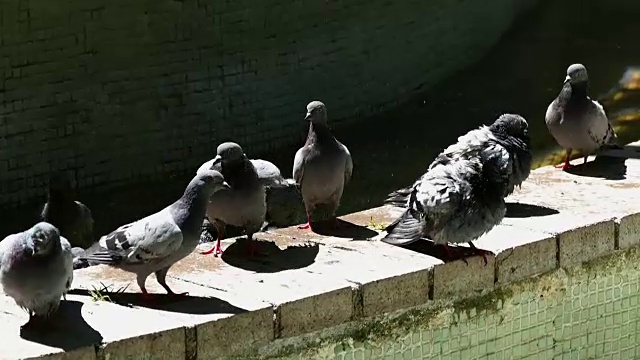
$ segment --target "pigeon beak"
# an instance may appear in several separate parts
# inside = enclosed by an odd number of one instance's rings
[[[305,117],[305,120],[310,121],[312,117],[311,113],[309,112],[308,111]]]
[[[215,165],[221,162],[222,160],[221,156],[219,155],[217,155],[213,160],[212,166],[213,165]]]
[[[221,186],[222,186],[222,188],[230,189],[230,185],[225,181],[224,181]]]
[[[565,84],[571,80],[570,76],[567,75],[564,81],[564,85]]]

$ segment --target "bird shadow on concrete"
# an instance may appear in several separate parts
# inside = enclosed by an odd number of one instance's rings
[[[37,328],[34,326],[23,326],[20,331],[20,335],[23,339],[48,346],[62,349],[68,351],[87,346],[101,343],[103,339],[102,335],[85,321],[81,312],[83,302],[73,300],[67,301],[62,300],[58,312],[52,315],[51,322],[51,327],[45,328]]]
[[[626,177],[627,168],[625,162],[628,158],[624,157],[614,157],[599,155],[593,161],[572,166],[564,171],[573,175],[579,176],[599,178],[610,180],[624,180]]]
[[[333,221],[324,221],[313,223],[313,232],[320,235],[342,238],[348,238],[354,240],[367,240],[378,235],[377,232],[366,227],[355,224],[341,219],[337,219],[338,226],[334,226]]]
[[[115,304],[127,307],[141,307],[156,310],[171,312],[197,315],[212,314],[238,314],[248,311],[235,306],[226,301],[213,297],[205,297],[186,295],[171,295],[164,293],[150,293],[151,301],[143,299],[140,293],[122,292],[111,292],[105,291],[100,294],[110,300]],[[73,294],[85,296],[91,296],[90,291],[83,289],[71,289],[68,294]]]
[[[276,273],[281,271],[304,268],[314,263],[319,251],[319,243],[298,244],[290,245],[281,250],[274,242],[268,241],[256,240],[254,234],[254,240],[252,245],[255,250],[255,254],[251,255],[248,252],[249,246],[247,238],[239,238],[225,249],[221,257],[222,260],[229,265],[249,271],[261,273]]]
[[[552,215],[560,213],[558,210],[538,205],[523,203],[512,202],[514,203],[506,203],[506,208],[507,208],[505,217],[510,218],[520,218],[539,217]]]
[[[434,243],[433,241],[426,239],[422,239],[402,247],[410,250],[437,258],[446,263],[461,260],[465,260],[468,258],[476,256],[480,257],[478,250],[486,253],[487,257],[494,256],[494,254],[482,249],[475,250],[465,246],[453,245],[454,244],[448,245],[450,251],[448,253],[443,245]]]

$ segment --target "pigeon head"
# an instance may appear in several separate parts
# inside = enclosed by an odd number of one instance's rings
[[[307,106],[307,112],[305,118],[305,120],[309,121],[315,124],[327,124],[327,112],[326,107],[323,102],[317,101],[311,101]]]
[[[207,196],[208,196],[222,189],[229,189],[230,187],[226,181],[221,173],[215,170],[207,170],[196,175],[192,180],[187,188],[187,189],[194,188],[205,192]]]
[[[39,222],[30,229],[28,231],[29,238],[32,243],[32,256],[40,256],[48,254],[51,250],[60,240],[60,233],[56,227],[46,222]]]
[[[521,116],[516,114],[502,114],[490,127],[490,129],[494,135],[502,135],[499,137],[505,137],[505,136],[518,138],[522,140],[526,140],[528,142],[529,138],[528,131],[528,124],[526,120]]]
[[[530,145],[530,140],[528,132],[528,123],[522,116],[515,114],[502,114],[489,128],[499,143],[509,152],[512,165],[512,171],[506,191],[505,197],[513,191],[514,186],[519,186],[529,176],[532,163],[532,157]]]
[[[231,142],[227,142],[220,144],[217,148],[217,156],[214,158],[213,165],[220,163],[224,164],[231,163],[235,163],[244,159],[245,155],[241,147],[237,143]]]
[[[565,79],[565,83],[569,82],[571,85],[575,85],[584,84],[588,83],[588,75],[587,70],[585,66],[581,64],[573,64],[568,67],[567,71],[567,75]]]

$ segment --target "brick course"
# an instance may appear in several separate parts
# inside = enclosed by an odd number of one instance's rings
[[[291,141],[298,133],[306,102],[320,98],[328,104],[331,120],[338,122],[369,115],[399,103],[479,58],[494,44],[516,16],[535,0],[384,1],[240,0],[63,0],[4,0],[0,5],[0,204],[17,203],[40,195],[50,170],[76,169],[80,188],[194,169],[209,157],[219,140],[234,139],[250,153],[264,152]]]

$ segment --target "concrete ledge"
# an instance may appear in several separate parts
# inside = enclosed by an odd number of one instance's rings
[[[444,301],[464,307],[495,289],[538,275],[575,266],[640,245],[640,160],[625,161],[626,177],[616,180],[565,172],[548,167],[535,170],[520,190],[508,199],[508,213],[503,223],[473,243],[478,247],[492,252],[487,266],[479,256],[467,257],[468,265],[458,258],[449,260],[438,247],[425,242],[410,248],[394,247],[378,241],[380,233],[367,227],[375,223],[377,228],[390,222],[402,210],[390,207],[382,207],[344,216],[351,224],[344,233],[322,235],[291,228],[257,234],[261,256],[251,259],[244,257],[244,240],[229,239],[223,242],[226,250],[222,258],[192,254],[170,271],[169,285],[176,291],[189,291],[191,297],[170,300],[152,276],[147,281],[148,290],[159,294],[157,304],[149,305],[140,302],[134,276],[102,266],[77,271],[73,292],[61,306],[61,334],[44,338],[21,337],[18,328],[28,318],[9,298],[0,295],[0,337],[7,346],[0,347],[0,358],[85,359],[151,358],[151,354],[163,354],[169,358],[190,359],[266,357],[280,347],[302,338],[313,341],[317,334],[349,329],[352,338],[357,339],[364,325],[391,313],[405,317],[397,324],[407,324],[406,317],[426,316],[422,309]],[[112,301],[92,301],[91,292],[104,286]],[[586,173],[594,164],[575,169]],[[499,307],[497,302],[482,306]],[[125,287],[123,294],[116,291]]]

